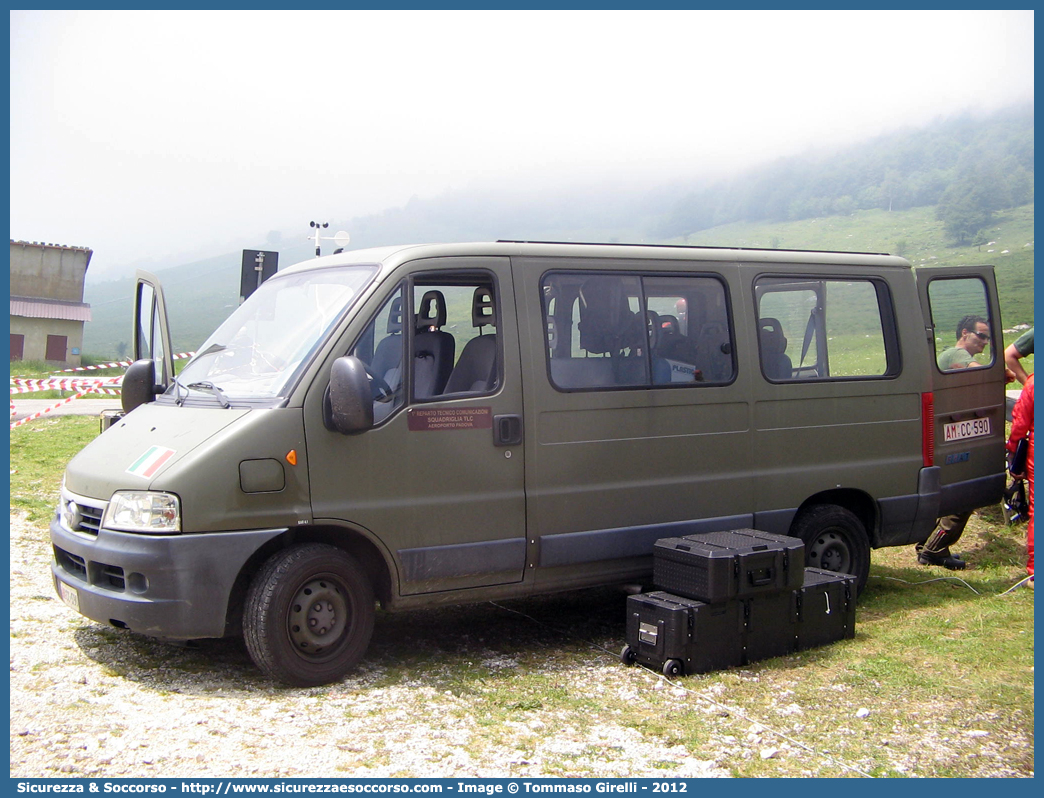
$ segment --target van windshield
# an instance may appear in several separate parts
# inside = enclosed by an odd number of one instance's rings
[[[265,400],[283,396],[338,320],[342,317],[378,270],[374,265],[312,270],[274,277],[259,287],[200,347],[197,354],[185,367],[166,393],[180,401],[193,392],[234,399]]]

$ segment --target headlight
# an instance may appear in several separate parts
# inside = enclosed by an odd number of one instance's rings
[[[113,494],[106,510],[102,525],[106,528],[125,531],[158,534],[169,534],[180,533],[180,509],[178,497],[168,493],[145,491],[121,491]]]

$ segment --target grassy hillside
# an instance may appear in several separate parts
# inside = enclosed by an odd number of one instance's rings
[[[847,216],[837,216],[774,224],[732,224],[707,230],[668,242],[705,246],[726,246],[872,252],[902,255],[916,267],[990,264],[995,265],[1004,327],[1009,329],[1018,324],[1033,324],[1034,260],[1034,206],[1030,204],[997,214],[988,232],[990,245],[977,246],[951,246],[933,207],[918,208],[901,212],[863,211]]]
[[[917,267],[991,263],[996,266],[1004,328],[1022,323],[1033,324],[1033,226],[1034,208],[1032,204],[998,214],[989,231],[991,245],[958,247],[950,245],[933,207],[891,212],[878,210],[778,224],[730,224],[662,243],[720,246],[882,252],[903,255]],[[213,329],[238,306],[241,254],[237,252],[159,272],[167,297],[175,352],[195,350]],[[85,300],[92,305],[94,320],[85,327],[84,352],[98,361],[117,357],[119,343],[130,344],[132,280],[128,279],[88,285]],[[283,268],[298,260],[297,253],[279,253]],[[613,240],[614,236],[578,237],[574,240]],[[624,242],[635,238],[619,235]]]
[[[239,304],[241,253],[232,253],[176,268],[158,271],[157,275],[162,282],[168,307],[173,347],[176,353],[194,350]],[[85,301],[91,305],[93,320],[85,326],[83,351],[98,362],[119,356],[121,343],[128,348],[131,340],[134,279],[126,279],[86,285]]]

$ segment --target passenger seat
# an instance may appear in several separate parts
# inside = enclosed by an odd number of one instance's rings
[[[498,338],[497,333],[482,335],[482,326],[497,327],[496,307],[491,289],[478,286],[473,295],[472,318],[473,325],[480,333],[466,344],[445,388],[446,393],[468,392],[473,393],[488,393],[497,386],[498,374],[497,362],[498,352]]]
[[[782,326],[778,319],[767,317],[761,319],[759,323],[759,335],[761,346],[761,355],[764,373],[767,378],[774,380],[789,379],[793,377],[792,361],[785,353],[787,346],[787,340],[783,333]]]

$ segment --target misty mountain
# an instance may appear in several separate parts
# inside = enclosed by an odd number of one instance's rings
[[[936,205],[954,241],[969,239],[999,210],[1033,202],[1033,106],[1008,109],[982,118],[968,115],[885,136],[840,151],[785,158],[725,180],[701,184],[680,178],[672,184],[638,188],[614,182],[611,177],[582,186],[530,185],[524,189],[474,188],[425,199],[415,197],[402,207],[348,220],[332,220],[322,235],[331,236],[341,228],[351,233],[351,249],[399,244],[501,239],[641,243],[683,242],[697,232],[736,222],[776,222],[844,215],[867,209],[898,210]],[[162,262],[149,264],[163,281],[170,313],[174,348],[180,352],[193,350],[238,304],[242,252],[238,251],[168,267]],[[130,341],[132,279],[94,280],[89,272],[84,298],[93,308],[93,320],[85,329],[84,352],[102,357],[123,356]],[[310,230],[303,225],[292,232],[272,230],[265,241],[244,246],[278,251],[281,268],[314,256],[314,244],[307,239]],[[333,243],[322,241],[323,254],[332,253]],[[887,249],[887,241],[874,249]]]
[[[1003,110],[981,120],[969,114],[936,122],[924,128],[893,133],[836,153],[787,158],[690,193],[679,201],[653,234],[661,238],[673,238],[734,222],[778,222],[847,214],[860,210],[899,210],[940,204],[948,192],[973,193],[987,187],[992,196],[986,201],[994,211],[1033,202],[1034,146],[1033,105]]]

